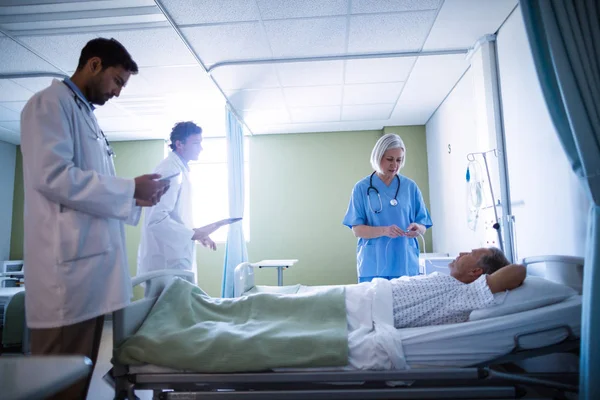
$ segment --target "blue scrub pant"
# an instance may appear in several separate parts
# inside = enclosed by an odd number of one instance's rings
[[[369,282],[370,282],[375,278],[380,278],[389,280],[397,278],[398,277],[386,276],[370,276],[368,277],[358,277],[358,283]]]

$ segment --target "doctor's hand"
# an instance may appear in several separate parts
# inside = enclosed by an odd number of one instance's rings
[[[160,174],[147,174],[134,178],[135,186],[134,197],[136,200],[136,204],[143,206],[152,206],[157,204],[162,196],[169,189],[169,181],[159,181]]]
[[[209,237],[208,236],[200,239],[199,238],[199,242],[205,247],[207,247],[213,250],[213,251],[217,249],[215,242]]]
[[[386,236],[390,238],[395,238],[400,236],[404,236],[404,231],[401,230],[398,226],[394,225],[389,225],[391,226],[387,226],[383,227],[384,233],[382,236]]]

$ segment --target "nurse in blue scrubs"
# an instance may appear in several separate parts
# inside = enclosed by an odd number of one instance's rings
[[[375,171],[361,180],[354,186],[348,209],[342,223],[350,228],[358,239],[357,252],[358,282],[368,282],[377,277],[389,279],[417,275],[419,271],[418,259],[419,255],[418,236],[424,234],[427,228],[432,226],[430,215],[424,203],[421,192],[415,182],[399,173],[400,169],[405,165],[406,148],[401,138],[395,134],[386,134],[379,139],[371,153],[371,165]]]

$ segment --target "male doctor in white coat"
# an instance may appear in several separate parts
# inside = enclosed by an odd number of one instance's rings
[[[177,175],[170,179],[170,191],[163,196],[158,204],[146,210],[138,253],[138,275],[152,271],[164,269],[179,269],[193,272],[195,282],[197,282],[196,255],[195,241],[199,241],[204,246],[216,250],[216,246],[209,236],[216,228],[208,226],[203,228],[194,229],[193,203],[192,184],[190,178],[189,162],[197,160],[202,149],[202,129],[192,121],[178,123],[174,126],[170,135],[170,147],[172,151],[156,168],[154,172],[166,177]]]
[[[26,316],[31,333],[31,352],[35,355],[86,355],[95,365],[105,314],[124,307],[129,303],[132,292],[125,247],[124,222],[138,224],[141,206],[153,206],[168,189],[168,182],[158,180],[159,175],[152,174],[130,179],[116,177],[112,158],[113,152],[94,115],[94,105],[102,105],[114,96],[118,96],[132,74],[139,70],[125,48],[114,39],[97,38],[88,42],[82,50],[76,72],[70,79],[54,80],[51,86],[34,95],[27,103],[21,114],[21,142],[23,157],[25,205],[24,214],[24,245]],[[87,377],[53,397],[57,399],[85,399],[91,377]]]

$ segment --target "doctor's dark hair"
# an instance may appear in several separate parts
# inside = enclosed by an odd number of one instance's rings
[[[406,158],[406,148],[402,139],[396,134],[390,133],[383,136],[378,140],[373,149],[371,154],[370,161],[372,168],[377,172],[381,174],[384,171],[381,171],[380,163],[382,159],[384,154],[387,150],[392,149],[400,148],[404,150],[403,159],[399,167],[398,172],[404,167]]]
[[[171,142],[169,146],[173,151],[176,150],[176,141],[178,140],[184,143],[189,136],[202,133],[202,128],[190,121],[176,123],[172,129],[170,136],[170,140]]]
[[[510,263],[504,254],[501,250],[495,247],[491,247],[486,250],[489,250],[488,254],[482,256],[478,261],[477,265],[483,269],[483,273],[488,275],[493,273],[502,268],[510,264]]]
[[[101,60],[103,70],[110,67],[120,66],[132,74],[138,74],[138,66],[129,53],[122,44],[113,38],[109,39],[103,38],[98,38],[89,41],[82,50],[78,63],[77,70],[82,69],[90,58],[99,57]]]

